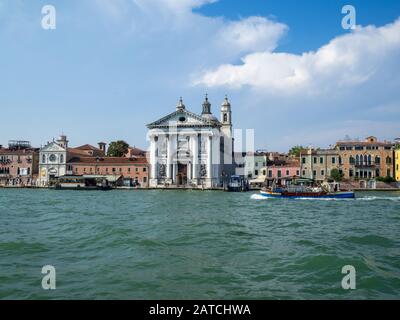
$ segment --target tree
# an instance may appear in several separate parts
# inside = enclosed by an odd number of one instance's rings
[[[377,177],[376,180],[381,182],[388,183],[392,183],[397,181],[392,177],[391,176],[387,176],[385,177]]]
[[[331,179],[333,179],[335,181],[341,181],[343,178],[344,174],[337,169],[335,168],[331,170]]]
[[[301,152],[305,151],[306,149],[305,147],[298,145],[293,147],[289,150],[289,155],[297,157],[299,157]]]
[[[107,156],[114,157],[121,157],[125,155],[128,152],[129,144],[124,141],[120,140],[118,140],[110,143],[107,152]]]

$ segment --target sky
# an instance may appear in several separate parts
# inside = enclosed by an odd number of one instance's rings
[[[30,140],[33,145],[39,147],[62,133],[66,134],[72,146],[121,139],[144,149],[148,148],[146,125],[174,111],[181,95],[188,110],[200,113],[205,92],[209,95],[213,113],[219,117],[220,106],[226,93],[232,104],[234,129],[254,129],[256,149],[284,151],[297,144],[324,148],[347,136],[362,139],[373,134],[382,140],[392,140],[400,135],[400,0],[352,0],[348,1],[330,0],[121,0],[0,0],[0,144],[5,145],[12,139]],[[53,5],[56,10],[56,29],[46,30],[41,27],[43,5]],[[350,3],[356,10],[356,27],[352,30],[342,29],[342,7]]]

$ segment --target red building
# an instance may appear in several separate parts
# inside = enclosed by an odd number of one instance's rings
[[[146,157],[103,157],[97,157],[79,156],[75,155],[70,158],[67,163],[67,174],[72,175],[92,175],[113,176],[117,177],[122,175],[125,186],[131,186],[148,187],[149,175],[149,166]]]
[[[30,186],[35,185],[38,173],[39,155],[39,149],[31,148],[29,141],[9,141],[8,149],[0,146],[0,185],[5,186]]]

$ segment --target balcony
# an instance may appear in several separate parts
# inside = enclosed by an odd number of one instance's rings
[[[354,168],[369,169],[373,169],[380,166],[380,162],[368,161],[353,161],[355,162],[350,162],[350,165],[354,165],[356,167]]]
[[[357,168],[366,169],[372,169],[376,168],[376,165],[372,163],[355,163],[355,167]]]

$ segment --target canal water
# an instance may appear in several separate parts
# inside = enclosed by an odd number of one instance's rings
[[[0,298],[5,299],[250,299],[400,299],[400,193],[357,193],[357,200],[303,200],[261,199],[254,193],[234,193],[195,191],[111,191],[107,192],[85,191],[21,190],[0,189]],[[56,267],[56,290],[44,291],[41,286],[42,277],[41,270],[45,264]],[[346,265],[353,265],[356,271],[356,289],[347,291],[341,288],[342,268]]]

